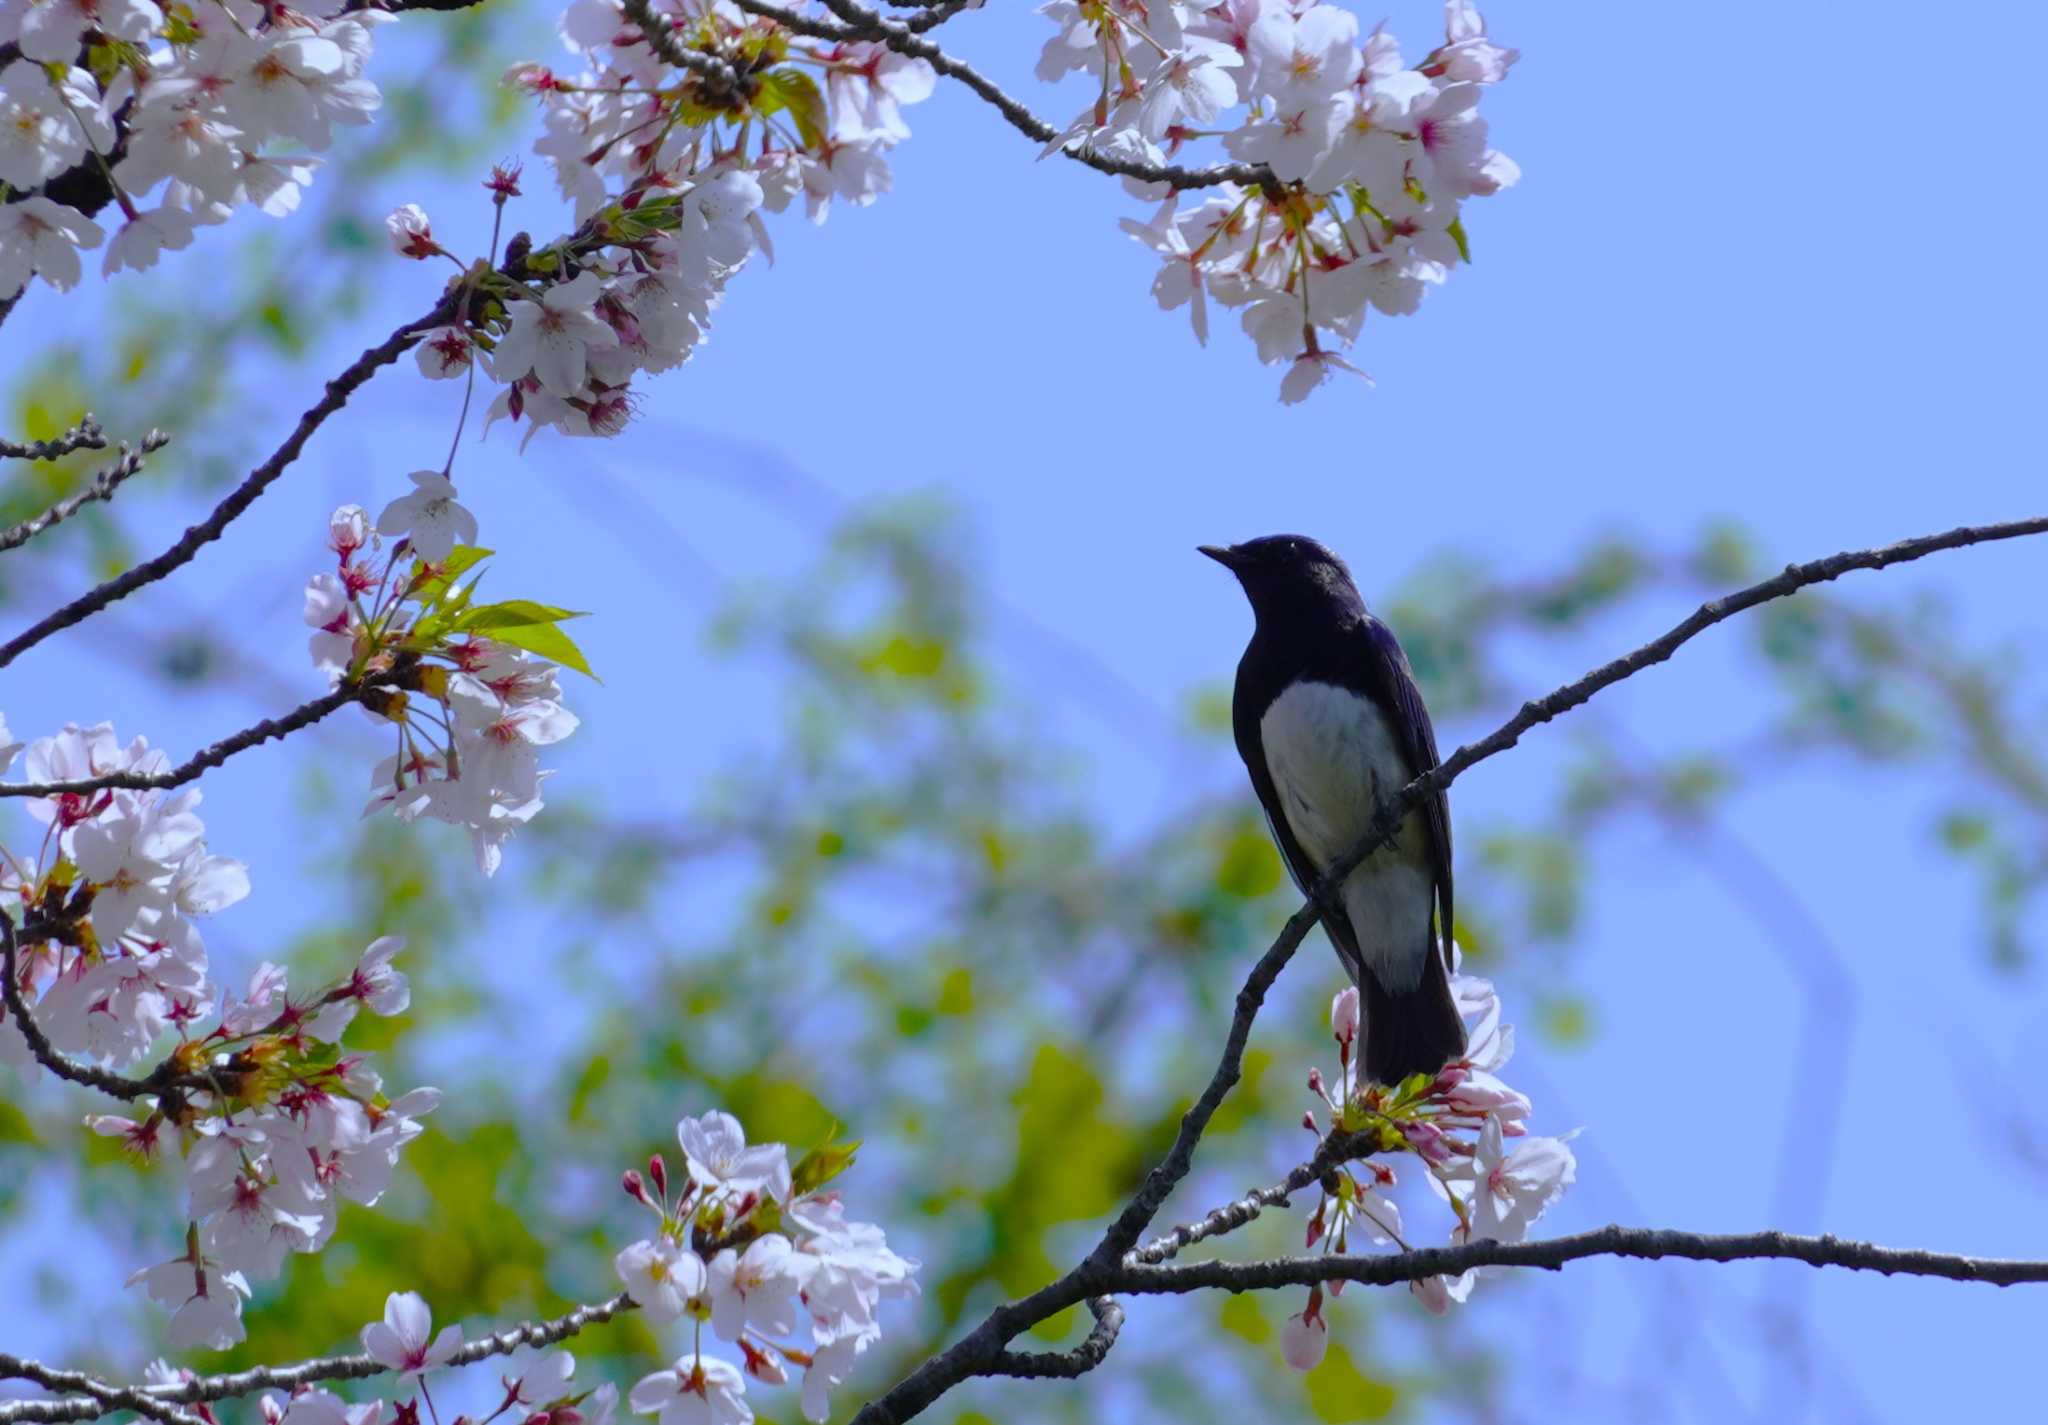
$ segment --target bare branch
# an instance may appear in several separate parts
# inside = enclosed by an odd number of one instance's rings
[[[1811,1265],[2004,1286],[2048,1282],[2048,1262],[1975,1257],[1890,1247],[1826,1236],[1799,1236],[1776,1231],[1720,1235],[1614,1225],[1567,1237],[1512,1243],[1484,1241],[1375,1256],[1314,1255],[1245,1263],[1213,1262],[1134,1265],[1121,1269],[1108,1284],[1112,1290],[1132,1294],[1183,1293],[1212,1288],[1236,1292],[1341,1281],[1370,1285],[1393,1285],[1485,1267],[1525,1267],[1557,1270],[1572,1261],[1605,1256],[1650,1260],[1677,1258],[1724,1263],[1743,1260],[1792,1260]]]
[[[87,413],[76,426],[62,435],[47,441],[17,442],[0,437],[0,458],[15,458],[33,461],[55,460],[80,449],[104,450],[108,442],[92,414]],[[4,47],[0,47],[0,64],[5,62]]]
[[[395,362],[421,332],[446,321],[453,310],[454,294],[444,297],[427,316],[402,325],[386,339],[362,353],[346,370],[327,383],[323,397],[304,412],[288,438],[217,505],[209,517],[190,527],[171,547],[68,603],[0,647],[0,667],[4,667],[28,649],[145,586],[163,578],[192,559],[203,546],[221,537],[227,526],[261,496],[291,465],[315,431],[382,367]]]
[[[118,458],[95,474],[85,489],[59,502],[41,515],[22,522],[0,533],[0,552],[16,548],[71,516],[89,503],[110,500],[120,485],[140,471],[146,457],[167,444],[169,438],[160,431],[152,430],[144,436],[139,449],[132,451],[124,444],[120,445]],[[74,448],[103,448],[106,442],[101,438],[96,442],[82,444]]]
[[[1125,1254],[1124,1265],[1163,1263],[1195,1243],[1232,1232],[1256,1219],[1266,1208],[1284,1206],[1294,1193],[1314,1184],[1335,1167],[1370,1152],[1372,1143],[1363,1135],[1334,1132],[1326,1137],[1313,1158],[1292,1170],[1280,1183],[1256,1190],[1215,1209],[1195,1223],[1182,1225]]]
[[[0,783],[0,797],[33,797],[90,793],[105,790],[169,790],[193,781],[207,771],[219,767],[232,756],[273,739],[280,739],[317,723],[344,706],[362,702],[369,691],[359,684],[345,683],[320,698],[313,699],[281,717],[265,719],[240,732],[212,744],[169,771],[150,774],[130,772],[111,773],[101,777],[49,783]]]
[[[84,1372],[46,1367],[35,1361],[0,1352],[0,1379],[24,1379],[51,1390],[83,1392],[104,1409],[99,1413],[128,1410],[169,1425],[202,1425],[199,1417],[168,1403],[154,1399],[138,1388],[114,1386]]]
[[[990,1375],[1024,1378],[1076,1378],[1100,1365],[1116,1342],[1125,1319],[1124,1309],[1110,1296],[1097,1296],[1089,1299],[1087,1304],[1096,1322],[1088,1337],[1078,1346],[1068,1351],[1035,1353],[1001,1352],[986,1373]]]
[[[805,34],[829,40],[864,39],[878,41],[902,54],[927,61],[936,72],[958,81],[995,108],[1014,127],[1040,145],[1054,143],[1063,131],[1041,118],[971,66],[913,31],[932,27],[941,21],[898,23],[852,0],[821,0],[844,24],[827,25],[767,0],[735,0],[742,8]],[[1277,186],[1273,174],[1263,165],[1226,163],[1195,169],[1174,165],[1157,165],[1097,151],[1085,142],[1060,148],[1063,156],[1108,174],[1167,184],[1180,190],[1234,183],[1265,188]]]
[[[999,1306],[966,1336],[931,1358],[856,1415],[854,1425],[902,1425],[962,1381],[992,1372],[1016,1335],[1084,1299],[1120,1290],[1119,1281],[1168,1282],[1179,1277],[1131,1275],[1192,1270],[1123,1260],[1191,1166],[1197,1145],[1216,1109],[1238,1080],[1251,1025],[1276,978],[1351,870],[1388,841],[1411,808],[1481,761],[1514,746],[1525,732],[1583,704],[1604,689],[1664,660],[1702,631],[1742,611],[1859,569],[1879,569],[1946,550],[2048,532],[2048,516],[1955,530],[1790,566],[1775,577],[1705,604],[1662,636],[1525,706],[1489,736],[1469,744],[1383,802],[1359,845],[1331,865],[1253,968],[1240,991],[1220,1061],[1201,1095],[1184,1115],[1175,1141],[1088,1257],[1065,1275],[1024,1299]],[[1770,1234],[1727,1240],[1651,1233],[1641,1239],[1614,1228],[1565,1243],[1602,1242],[1575,1255],[1709,1255],[1680,1249],[1701,1242],[1737,1256],[1777,1255],[1830,1264],[1910,1272],[1909,1262],[1945,1263],[1947,1270],[1921,1272],[1977,1281],[1993,1264],[1857,1246],[1861,1261],[1836,1260],[1843,1243]],[[1144,1249],[1170,1255],[1181,1232],[1191,1241],[1230,1230],[1287,1195],[1270,1189],[1218,1211],[1216,1224],[1179,1229]],[[1494,1243],[1404,1255],[1436,1264],[1413,1275],[1464,1270],[1438,1254],[1451,1250],[1476,1252],[1469,1265],[1493,1264],[1485,1252],[1509,1250]],[[1532,1257],[1524,1263],[1500,1258],[1500,1264],[1555,1265]],[[1197,1264],[1202,1271],[1226,1270],[1229,1264]],[[2048,1280],[2048,1265],[2041,1276],[2021,1275],[2012,1280]],[[1360,1265],[1359,1273],[1394,1270]],[[1758,1250],[1758,1243],[1776,1244],[1777,1251]],[[836,9],[853,0],[825,0]],[[1356,1259],[1377,1264],[1402,1258]]]
[[[153,1402],[169,1405],[184,1405],[228,1399],[268,1389],[287,1390],[320,1381],[363,1379],[388,1373],[391,1368],[363,1353],[313,1359],[287,1366],[265,1366],[168,1385],[133,1388]],[[637,1304],[623,1292],[607,1300],[578,1307],[559,1317],[522,1324],[466,1343],[450,1357],[450,1366],[463,1366],[529,1346],[552,1345],[573,1336],[589,1326],[607,1322],[620,1313],[637,1309]],[[0,1423],[82,1421],[105,1415],[114,1408],[97,1399],[77,1398],[0,1402]]]

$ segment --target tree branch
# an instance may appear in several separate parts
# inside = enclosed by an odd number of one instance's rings
[[[1597,693],[1665,659],[1702,631],[1747,609],[1856,570],[1879,569],[1942,551],[2048,532],[2048,516],[1954,530],[1786,567],[1779,575],[1708,603],[1658,638],[1525,706],[1496,732],[1464,746],[1382,803],[1363,839],[1328,869],[1250,972],[1239,993],[1222,1055],[1204,1091],[1183,1117],[1176,1140],[1090,1254],[1068,1273],[1022,1300],[1001,1305],[957,1343],[929,1359],[855,1416],[855,1425],[902,1425],[967,1378],[992,1373],[1014,1336],[1082,1300],[1124,1289],[1119,1282],[1154,1283],[1145,1290],[1195,1289],[1165,1286],[1185,1270],[1228,1271],[1229,1264],[1164,1267],[1123,1260],[1186,1173],[1209,1120],[1238,1079],[1251,1024],[1282,969],[1350,872],[1392,837],[1409,810],[1478,763],[1517,744],[1524,733],[1590,700]],[[1962,1280],[1995,1279],[1973,1274],[1992,1270],[2041,1271],[2012,1280],[2048,1280],[2048,1265],[1987,1263],[1773,1234],[1719,1239],[1611,1230],[1568,1240],[1559,1261],[1486,1257],[1489,1252],[1530,1251],[1555,1244],[1486,1244],[1370,1259],[1314,1258],[1302,1260],[1360,1262],[1331,1276],[1359,1280],[1411,1280],[1380,1263],[1410,1259],[1434,1264],[1413,1271],[1420,1277],[1487,1264],[1557,1265],[1575,1255],[1708,1255],[1681,1249],[1700,1244],[1738,1256],[1780,1255],[1827,1264],[1912,1272],[1912,1263],[1942,1263],[1947,1270],[1921,1269],[1921,1274],[1953,1275]],[[1189,1242],[1230,1230],[1287,1195],[1270,1188],[1215,1213],[1216,1222],[1177,1230],[1144,1249],[1169,1256],[1187,1243],[1169,1246],[1184,1232]],[[1462,1266],[1445,1252],[1475,1253]],[[1862,1260],[1837,1260],[1853,1248]],[[853,0],[825,0],[836,8]]]
[[[396,361],[420,332],[444,323],[452,313],[456,295],[451,292],[426,316],[403,325],[383,341],[363,352],[346,370],[327,383],[323,397],[304,412],[293,431],[269,458],[255,468],[204,520],[192,526],[164,552],[97,586],[0,646],[0,667],[4,667],[30,648],[147,585],[161,579],[191,560],[204,545],[220,538],[225,529],[276,481],[298,456],[309,439],[377,370]]]
[[[173,1405],[152,1398],[138,1388],[113,1386],[84,1372],[46,1367],[32,1360],[0,1352],[0,1379],[24,1379],[52,1390],[84,1392],[103,1408],[102,1413],[125,1409],[169,1425],[204,1425],[198,1417]]]
[[[1019,1378],[1076,1378],[1100,1365],[1116,1342],[1125,1319],[1124,1309],[1110,1296],[1097,1296],[1089,1299],[1087,1304],[1096,1322],[1088,1337],[1078,1346],[1068,1351],[1029,1353],[1002,1351],[985,1373],[992,1375]]]
[[[160,1099],[190,1091],[215,1091],[216,1079],[206,1074],[180,1071],[171,1057],[162,1061],[144,1078],[131,1078],[71,1059],[56,1049],[33,1016],[20,991],[17,929],[11,917],[0,913],[0,1001],[11,1016],[35,1060],[57,1076],[128,1103],[144,1097]]]
[[[1213,1288],[1236,1292],[1340,1281],[1369,1285],[1391,1285],[1486,1267],[1524,1267],[1558,1270],[1571,1261],[1604,1256],[1649,1260],[1676,1258],[1724,1263],[1742,1260],[1793,1260],[1810,1265],[2006,1286],[2048,1282],[2048,1261],[1980,1258],[1773,1231],[1718,1235],[1614,1225],[1567,1237],[1510,1243],[1489,1241],[1371,1256],[1315,1255],[1242,1263],[1216,1261],[1122,1267],[1109,1284],[1112,1290],[1132,1294],[1178,1294]]]
[[[875,40],[902,54],[929,62],[935,71],[959,82],[995,108],[1014,127],[1040,145],[1052,144],[1063,132],[1040,117],[970,65],[914,32],[942,22],[923,16],[907,25],[887,18],[853,0],[821,0],[844,25],[827,25],[767,0],[736,0],[740,7],[805,34],[834,41]],[[1180,191],[1234,182],[1268,189],[1277,185],[1273,175],[1264,165],[1227,163],[1192,169],[1177,165],[1160,165],[1098,152],[1084,142],[1059,149],[1064,156],[1107,174],[1166,184]]]
[[[17,442],[0,437],[0,458],[15,458],[35,461],[54,460],[80,449],[104,449],[107,444],[104,434],[92,415],[88,412],[75,427],[58,437],[45,441]],[[0,47],[0,67],[5,67],[4,47]]]
[[[218,1401],[268,1389],[286,1390],[320,1381],[363,1379],[387,1373],[391,1368],[364,1353],[318,1358],[287,1366],[265,1366],[168,1385],[133,1388],[152,1402],[175,1406]],[[638,1308],[625,1292],[607,1300],[578,1307],[560,1317],[522,1324],[467,1343],[453,1354],[448,1366],[459,1367],[511,1352],[522,1347],[553,1345],[592,1325],[607,1322],[620,1313]],[[67,1399],[0,1402],[0,1425],[12,1425],[16,1422],[64,1422],[94,1419],[116,1408],[96,1399]]]
[[[281,739],[318,722],[343,707],[362,701],[369,690],[359,684],[345,683],[319,698],[313,699],[281,717],[264,719],[244,730],[212,744],[169,771],[151,774],[129,772],[111,773],[101,777],[48,783],[0,783],[0,798],[86,794],[103,790],[169,790],[190,782],[239,753],[273,739]]]
[[[647,40],[656,55],[671,66],[692,71],[729,95],[745,95],[747,87],[736,69],[721,59],[678,43],[670,25],[652,12],[649,0],[621,0],[622,7]]]
[[[120,485],[140,471],[147,456],[167,444],[169,438],[160,431],[152,430],[144,436],[139,449],[132,451],[124,444],[120,446],[118,458],[95,474],[83,490],[59,502],[40,515],[0,532],[0,553],[18,547],[71,516],[89,503],[110,500]],[[83,442],[71,448],[103,448],[106,440],[102,437],[92,442]],[[74,432],[49,445],[57,445],[79,432]],[[99,435],[95,426],[92,434]]]

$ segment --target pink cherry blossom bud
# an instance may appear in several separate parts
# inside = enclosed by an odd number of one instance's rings
[[[1319,1134],[1316,1118],[1312,1110],[1305,1110],[1302,1119],[1302,1126],[1312,1133]]]
[[[1313,1293],[1310,1306],[1302,1313],[1289,1317],[1282,1335],[1282,1352],[1287,1364],[1299,1371],[1305,1372],[1314,1369],[1324,1358],[1328,1342],[1328,1328],[1320,1313],[1320,1302]]]
[[[1319,1096],[1323,1096],[1325,1092],[1324,1082],[1318,1068],[1312,1067],[1309,1072],[1307,1082],[1309,1089]]]
[[[1319,1201],[1318,1207],[1308,1224],[1305,1237],[1305,1248],[1312,1249],[1322,1237],[1325,1229],[1325,1202]]]
[[[404,204],[386,217],[386,227],[394,250],[401,255],[416,259],[432,258],[442,250],[432,237],[429,218],[417,204]]]
[[[648,1173],[654,1184],[658,1194],[665,1200],[668,1194],[668,1182],[665,1161],[659,1153],[651,1155],[648,1165]]]
[[[1360,1019],[1359,998],[1356,986],[1344,988],[1333,998],[1330,1013],[1332,1033],[1342,1053],[1347,1059],[1357,1037]]]
[[[626,1170],[622,1176],[621,1185],[624,1192],[635,1200],[650,1206],[654,1205],[649,1198],[640,1173],[634,1170]]]
[[[349,504],[337,508],[330,517],[329,546],[339,556],[340,564],[347,565],[350,556],[368,541],[369,523],[366,511],[359,505]]]
[[[1442,1164],[1452,1156],[1451,1146],[1443,1133],[1432,1124],[1424,1122],[1410,1122],[1401,1124],[1401,1130],[1411,1149],[1431,1164]]]
[[[1431,1097],[1449,1094],[1463,1084],[1470,1075],[1469,1068],[1461,1064],[1452,1063],[1441,1070],[1428,1091]]]
[[[1452,1304],[1452,1300],[1446,1280],[1441,1276],[1433,1276],[1409,1282],[1410,1290],[1431,1314],[1441,1316],[1448,1313]]]

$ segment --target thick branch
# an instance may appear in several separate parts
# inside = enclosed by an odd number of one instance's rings
[[[52,440],[20,442],[0,438],[0,458],[15,458],[34,461],[54,460],[80,449],[103,450],[107,444],[106,438],[93,416],[89,412],[70,430]],[[5,67],[4,47],[0,47],[0,67]]]
[[[692,49],[677,42],[670,24],[652,12],[649,0],[621,0],[623,9],[645,37],[656,55],[671,66],[689,70],[730,95],[744,94],[745,90],[741,77],[733,67],[715,56]]]
[[[357,684],[344,684],[280,717],[263,720],[242,731],[214,743],[168,771],[151,774],[128,772],[112,773],[96,778],[44,783],[0,783],[0,797],[32,797],[90,793],[103,790],[167,790],[189,783],[237,754],[273,739],[281,739],[316,723],[345,706],[362,701],[366,690]]]
[[[936,72],[959,82],[995,108],[1015,128],[1041,145],[1053,143],[1063,133],[969,65],[913,31],[941,22],[903,24],[887,18],[853,0],[822,0],[843,25],[824,24],[766,0],[735,0],[742,8],[805,34],[836,41],[864,39],[878,41],[904,55],[928,61]],[[1264,165],[1228,163],[1193,169],[1175,165],[1159,165],[1096,151],[1085,143],[1060,148],[1066,157],[1108,174],[1167,184],[1178,190],[1232,183],[1270,188],[1276,181]]]
[[[1375,1256],[1312,1255],[1246,1263],[1210,1262],[1125,1266],[1110,1280],[1110,1290],[1131,1294],[1176,1294],[1214,1288],[1236,1292],[1341,1281],[1370,1285],[1392,1285],[1484,1267],[1528,1267],[1558,1270],[1571,1261],[1604,1256],[1650,1260],[1677,1258],[1725,1263],[1742,1260],[1793,1260],[1811,1265],[2008,1286],[2026,1283],[2048,1283],[2048,1261],[1979,1258],[1773,1231],[1720,1235],[1614,1225],[1567,1237],[1512,1243],[1486,1241]]]
[[[0,1352],[0,1379],[24,1379],[54,1391],[82,1392],[103,1408],[99,1413],[127,1410],[170,1425],[202,1425],[199,1417],[168,1403],[151,1398],[140,1388],[113,1386],[84,1372],[46,1367],[32,1360]]]
[[[167,1385],[135,1388],[152,1401],[176,1405],[218,1401],[269,1389],[288,1390],[300,1385],[324,1381],[362,1379],[387,1373],[391,1368],[367,1355],[353,1354],[314,1359],[287,1366],[266,1366]],[[553,1319],[527,1323],[466,1343],[451,1357],[450,1366],[463,1366],[525,1347],[555,1344],[623,1312],[638,1309],[630,1297],[623,1293],[602,1302],[585,1305]],[[0,1423],[82,1421],[105,1415],[112,1408],[93,1398],[0,1402]]]
[[[71,516],[89,503],[110,500],[120,485],[140,471],[147,456],[167,444],[169,437],[152,429],[143,439],[139,449],[131,451],[123,444],[116,460],[96,473],[83,490],[59,502],[40,515],[0,532],[0,552],[16,548]],[[102,448],[106,442],[101,438],[92,444],[82,443],[74,448]]]
[[[855,1416],[855,1425],[901,1425],[965,1379],[991,1372],[1016,1334],[1089,1297],[1121,1290],[1130,1273],[1179,1271],[1124,1261],[1166,1199],[1191,1168],[1194,1152],[1214,1112],[1238,1080],[1251,1024],[1276,978],[1351,870],[1389,840],[1410,809],[1477,763],[1515,745],[1524,733],[1586,702],[1602,690],[1668,658],[1692,637],[1742,611],[1859,569],[1879,569],[1945,550],[2048,532],[2048,516],[1956,530],[1795,565],[1771,579],[1705,604],[1661,637],[1524,707],[1493,734],[1460,748],[1438,767],[1417,777],[1381,805],[1360,844],[1330,867],[1251,971],[1239,994],[1221,1058],[1202,1094],[1184,1116],[1174,1143],[1088,1257],[1067,1274],[1020,1301],[1000,1305],[964,1338],[926,1362]],[[1256,1211],[1233,1204],[1214,1228],[1188,1227],[1189,1241],[1227,1231],[1236,1207],[1246,1222]],[[1171,1255],[1177,1231],[1144,1249]],[[1828,1244],[1830,1239],[1774,1238],[1775,1242]],[[1660,1255],[1687,1255],[1661,1240]],[[1473,1251],[1509,1251],[1492,1244],[1475,1244]],[[1418,1275],[1464,1268],[1436,1265]],[[1275,1201],[1260,1193],[1258,1211]],[[1766,1238],[1726,1239],[1753,1244]]]

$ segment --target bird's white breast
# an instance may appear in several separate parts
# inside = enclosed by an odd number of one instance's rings
[[[1261,744],[1282,812],[1297,843],[1317,867],[1325,866],[1354,846],[1369,828],[1378,799],[1396,792],[1412,775],[1394,727],[1371,699],[1350,690],[1319,682],[1294,682],[1275,700],[1260,720]],[[1420,816],[1411,813],[1394,842],[1359,867],[1345,883],[1345,901],[1362,953],[1388,990],[1405,990],[1417,983],[1429,952],[1433,883]]]

